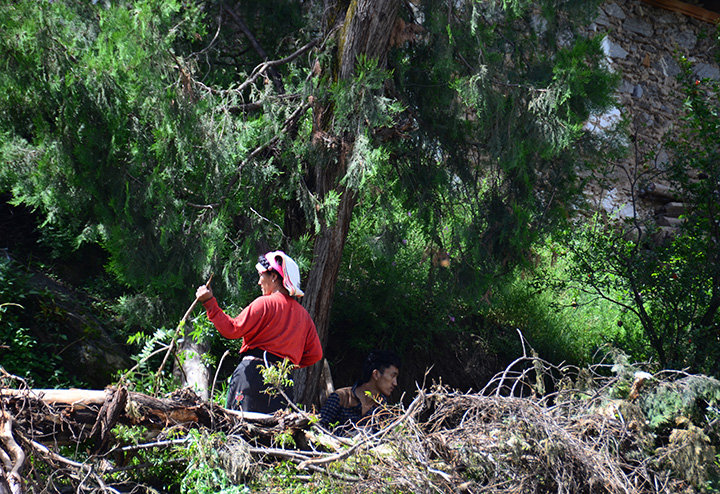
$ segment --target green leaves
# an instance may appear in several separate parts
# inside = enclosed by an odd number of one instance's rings
[[[0,17],[12,29],[0,44],[0,51],[11,66],[0,80],[3,95],[0,123],[5,135],[1,156],[6,165],[0,173],[0,181],[12,189],[15,199],[40,209],[46,217],[45,235],[53,235],[47,227],[57,228],[78,241],[99,241],[110,254],[109,268],[122,284],[148,287],[151,293],[164,293],[170,306],[176,303],[174,289],[186,290],[188,277],[192,277],[207,264],[201,239],[205,223],[194,220],[205,210],[187,206],[189,202],[202,205],[218,199],[214,182],[207,182],[208,170],[221,169],[223,178],[234,169],[235,140],[223,141],[214,130],[213,115],[204,115],[186,75],[194,69],[191,60],[177,58],[174,52],[184,50],[205,32],[199,6],[172,1],[151,0],[129,4],[122,2],[107,7],[93,6],[88,2],[21,2],[0,9]]]
[[[566,218],[580,188],[575,173],[593,149],[581,128],[590,113],[608,107],[616,77],[603,68],[600,39],[588,39],[577,29],[585,13],[577,1],[562,6],[572,9],[558,16],[556,3],[501,2],[461,3],[445,9],[442,1],[427,6],[423,25],[429,31],[414,49],[412,68],[401,65],[395,69],[399,83],[413,103],[408,105],[417,115],[421,134],[426,140],[407,153],[407,170],[428,175],[429,164],[423,163],[431,153],[438,163],[437,184],[422,194],[431,200],[420,202],[420,208],[431,208],[434,213],[421,213],[421,217],[434,219],[427,226],[429,233],[440,229],[438,210],[443,209],[443,221],[455,223],[452,250],[469,264],[483,267],[475,272],[491,277],[527,260],[532,245]],[[452,43],[444,30],[447,25],[452,26]]]

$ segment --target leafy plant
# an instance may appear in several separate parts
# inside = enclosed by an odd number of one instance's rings
[[[177,481],[181,493],[194,493],[212,494],[216,493],[233,494],[245,494],[250,492],[249,488],[240,481],[249,473],[251,462],[247,445],[241,440],[235,439],[229,442],[223,434],[211,434],[206,432],[191,430],[188,435],[188,441],[181,447],[177,447],[174,454],[178,457],[188,461],[186,469]]]
[[[59,353],[68,343],[66,334],[59,330],[50,337],[43,335],[49,323],[56,319],[58,308],[50,295],[32,287],[29,283],[29,275],[25,274],[18,264],[7,258],[0,258],[0,351],[2,366],[7,372],[29,380],[31,384],[40,383],[58,386],[81,383],[81,376],[75,376],[68,372]]]
[[[655,430],[666,431],[675,424],[676,420],[683,417],[691,420],[694,425],[703,427],[713,423],[720,418],[718,411],[720,406],[720,381],[712,377],[691,375],[677,380],[663,383],[651,392],[644,394],[641,403],[650,427]]]
[[[616,220],[604,221],[598,216],[568,232],[564,239],[569,259],[568,286],[590,298],[608,301],[619,308],[640,327],[660,366],[664,368],[688,368],[693,371],[714,374],[718,369],[720,349],[715,330],[719,322],[720,294],[720,212],[718,208],[720,165],[720,150],[717,145],[720,120],[715,102],[720,101],[720,86],[717,82],[694,80],[689,62],[683,62],[684,70],[681,79],[686,96],[684,121],[679,131],[667,137],[668,148],[673,152],[670,161],[662,168],[658,167],[653,156],[639,156],[635,165],[636,174],[632,178],[632,197],[637,198],[644,183],[649,180],[667,180],[675,192],[683,198],[686,208],[681,224],[669,235],[651,218],[641,217],[637,214],[625,222]]]
[[[294,369],[294,365],[288,358],[269,366],[259,365],[260,373],[263,379],[264,384],[269,385],[265,392],[272,396],[276,395],[280,389],[286,389],[294,385],[294,382],[292,378],[292,370]]]

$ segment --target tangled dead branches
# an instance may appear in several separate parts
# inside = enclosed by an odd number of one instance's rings
[[[523,356],[489,382],[479,393],[462,393],[437,385],[419,390],[410,405],[384,409],[370,426],[356,429],[353,437],[338,437],[314,424],[312,417],[298,410],[264,417],[235,412],[201,402],[188,391],[161,401],[122,390],[104,390],[102,398],[88,394],[69,403],[38,396],[36,390],[1,390],[0,459],[3,471],[0,493],[25,491],[72,492],[148,492],[139,473],[153,463],[136,461],[139,451],[153,451],[186,474],[208,468],[221,471],[229,483],[250,485],[280,463],[294,466],[282,475],[335,492],[606,493],[652,494],[670,492],[699,492],[718,474],[714,466],[718,419],[709,416],[720,399],[720,382],[710,378],[663,371],[652,376],[627,365],[600,363],[588,369],[555,367],[533,356]],[[143,427],[145,432],[132,444],[120,440],[114,426]],[[690,406],[704,400],[707,421],[693,424]],[[73,445],[76,455],[61,454],[61,444]]]

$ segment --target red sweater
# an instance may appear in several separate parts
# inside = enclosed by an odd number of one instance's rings
[[[223,312],[214,297],[203,303],[209,318],[223,337],[231,339],[244,338],[241,352],[256,348],[267,351],[281,357],[287,358],[294,364],[300,367],[312,365],[322,357],[322,348],[317,333],[315,325],[307,311],[294,299],[279,292],[258,297],[236,317],[232,318]]]

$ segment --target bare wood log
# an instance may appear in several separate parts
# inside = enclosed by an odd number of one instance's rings
[[[656,214],[657,214],[669,217],[678,217],[686,212],[686,207],[684,203],[680,202],[670,202],[655,210]]]
[[[639,192],[640,196],[652,200],[660,202],[669,202],[678,201],[680,198],[679,194],[669,186],[658,182],[651,182],[640,187]]]
[[[0,399],[5,408],[33,439],[42,443],[56,443],[63,444],[95,437],[97,451],[107,447],[110,431],[114,425],[143,426],[155,432],[170,427],[181,427],[185,428],[204,427],[214,430],[233,431],[243,435],[246,439],[270,443],[278,433],[288,431],[301,431],[310,427],[310,420],[305,414],[280,412],[274,415],[230,410],[202,401],[189,389],[181,390],[168,398],[159,398],[123,389],[108,388],[103,390],[58,389],[30,390],[0,389]]]
[[[91,437],[97,436],[96,454],[104,450],[109,440],[110,432],[125,408],[127,402],[128,394],[127,389],[123,387],[117,390],[110,399],[106,399],[101,408],[98,414],[97,420],[90,433]]]
[[[1,448],[0,449],[0,463],[2,464],[3,472],[8,472],[13,469],[13,464],[11,459],[9,455]],[[2,489],[0,487],[0,493],[2,493]]]
[[[656,221],[657,225],[675,228],[679,227],[685,221],[679,218],[664,216],[659,216]]]
[[[25,453],[15,440],[13,433],[13,418],[6,410],[0,413],[0,440],[11,461],[12,467],[9,472],[5,471],[4,479],[7,483],[10,493],[15,494],[24,492],[22,481],[19,473],[25,462]]]
[[[693,5],[687,2],[676,0],[642,0],[651,5],[684,14],[689,16],[715,25],[720,19],[720,14],[697,5]]]

